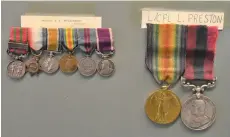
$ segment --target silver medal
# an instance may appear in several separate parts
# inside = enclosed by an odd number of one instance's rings
[[[189,128],[193,130],[203,130],[209,127],[214,123],[216,115],[216,111],[215,104],[207,97],[202,94],[201,93],[198,97],[195,93],[194,95],[184,102],[183,106],[182,104],[181,118],[184,124]]]
[[[10,62],[8,66],[7,67],[7,72],[9,77],[16,79],[22,78],[25,74],[26,70],[26,65],[21,61],[18,60]]]
[[[81,74],[85,76],[90,76],[94,75],[97,69],[96,68],[96,62],[92,59],[88,57],[84,57],[86,58],[82,58],[79,62],[79,66],[78,66],[80,74]]]
[[[107,59],[102,59],[104,60],[101,60],[98,64],[97,70],[100,75],[103,76],[110,76],[114,73],[115,69],[115,65],[114,64],[111,60]]]
[[[42,58],[41,58],[39,62],[41,70],[42,70],[46,73],[51,74],[56,72],[59,68],[59,63],[57,59],[55,57],[51,56],[46,56]]]

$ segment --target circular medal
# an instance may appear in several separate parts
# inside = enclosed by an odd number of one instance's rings
[[[103,76],[110,76],[114,73],[115,69],[115,65],[114,64],[111,60],[107,59],[102,59],[104,60],[101,60],[98,64],[97,70],[100,75]]]
[[[76,66],[78,66],[78,62],[76,58],[74,57],[76,56],[70,55],[64,55],[64,57],[63,55],[59,61],[61,71],[65,73],[72,73],[76,71],[78,67]]]
[[[22,78],[25,74],[26,70],[26,66],[22,61],[16,60],[18,61],[14,61],[10,62],[8,66],[7,67],[8,76],[12,78],[17,79]]]
[[[215,120],[216,112],[215,104],[207,97],[201,94],[199,98],[198,99],[196,95],[194,95],[187,100],[186,100],[182,106],[181,117],[183,123],[189,128],[193,130],[203,130],[209,127],[213,124]]]
[[[56,72],[59,68],[59,63],[57,59],[51,56],[46,56],[42,58],[39,60],[39,62],[41,69],[42,70],[46,73],[51,74]]]
[[[148,98],[146,101],[145,107],[145,111],[149,119],[154,122],[160,124],[167,124],[171,123],[176,120],[180,113],[181,108],[181,104],[179,99],[176,95],[176,94],[169,90],[161,89],[157,91],[152,93]]]
[[[82,58],[79,62],[78,68],[80,73],[81,74],[85,76],[92,76],[94,73],[95,75],[96,69],[97,71],[96,66],[96,62],[92,59],[88,57],[84,58]]]

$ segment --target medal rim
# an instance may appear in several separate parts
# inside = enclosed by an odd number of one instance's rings
[[[27,66],[26,64],[26,70],[30,73],[34,74],[38,72],[39,70],[39,64],[36,62],[30,62],[30,63],[29,62]],[[32,70],[31,72],[31,69],[29,67],[30,64],[34,64],[36,65],[36,70],[34,71]]]
[[[143,108],[145,108],[145,112],[147,116],[152,122],[162,125],[166,125],[171,124],[177,120],[178,119],[181,112],[181,102],[179,98],[172,90],[166,89],[167,90],[162,89],[158,89],[158,90],[151,92],[147,98],[145,103],[145,107]],[[170,92],[170,94],[174,95],[176,98],[177,102],[179,105],[179,109],[175,118],[173,118],[173,120],[163,123],[162,122],[158,122],[155,120],[149,117],[151,116],[148,115],[147,108],[149,100],[150,97],[155,96],[153,95],[159,92]]]
[[[44,56],[43,58],[39,60],[39,64],[42,71],[48,74],[52,74],[56,73],[59,69],[60,68],[60,64],[57,58],[55,57]],[[45,67],[42,67],[41,63],[42,65],[41,61],[43,61],[43,62],[49,58],[53,58],[57,64],[58,67],[56,67],[55,71],[45,71],[47,70],[43,68]]]
[[[65,54],[67,55],[63,55],[60,59],[59,62],[59,66],[60,70],[64,73],[69,74],[75,73],[78,69],[78,62],[77,58],[73,55],[69,54]],[[76,64],[76,68],[72,71],[63,71],[62,64],[61,66],[61,61],[65,58],[67,57],[70,57],[74,59],[75,60],[77,65]]]
[[[115,71],[115,66],[114,62],[109,59],[104,59],[100,60],[98,64],[96,69],[99,75],[104,77],[108,77],[113,75]],[[114,68],[112,72],[108,74],[104,74],[100,73],[101,72],[97,70],[99,70],[99,64],[103,61],[105,60],[107,60],[113,65],[113,69]]]
[[[15,79],[20,79],[24,77],[26,72],[26,65],[23,61],[17,60],[13,60],[15,61],[11,61],[7,66],[7,73],[10,78]],[[8,70],[9,70],[9,66],[14,62],[21,62],[23,65],[23,71],[24,69],[22,76],[20,77],[16,77],[9,75]]]
[[[190,102],[192,100],[196,100],[196,95],[194,94],[191,96],[185,101],[184,102],[182,105],[181,110],[181,120],[184,125],[188,128],[195,131],[201,131],[207,129],[212,126],[215,122],[216,118],[216,106],[214,102],[208,97],[202,94],[201,93],[200,97],[205,98],[205,99],[210,101],[213,106],[214,110],[213,112],[213,116],[209,123],[201,128],[193,128],[186,124],[186,123],[183,118],[183,111],[185,108],[188,102]]]
[[[88,57],[83,57],[85,58],[81,58],[78,64],[78,69],[81,75],[88,77],[93,76],[97,71],[97,64],[92,58]],[[86,59],[90,59],[95,65],[93,72],[94,73],[90,73],[88,76],[86,73],[81,73],[85,71],[81,71],[81,62]]]

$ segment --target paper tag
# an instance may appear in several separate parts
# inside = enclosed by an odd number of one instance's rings
[[[60,27],[67,28],[101,28],[102,24],[101,21],[101,17],[97,17],[93,16],[89,17],[90,16],[81,17],[83,16],[38,16],[22,15],[21,18],[21,27],[39,27],[56,28]]]
[[[141,28],[146,28],[146,23],[163,24],[174,24],[193,25],[203,25],[214,26],[218,26],[219,30],[222,30],[224,25],[224,13],[222,12],[197,12],[179,11],[175,11],[161,10],[147,9],[143,9],[142,12],[142,21]]]

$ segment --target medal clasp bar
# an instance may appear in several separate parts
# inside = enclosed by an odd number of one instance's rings
[[[186,88],[191,89],[195,94],[196,92],[198,96],[199,94],[204,92],[206,88],[207,89],[214,88],[216,85],[217,77],[216,77],[211,81],[207,81],[206,83],[199,85],[194,84],[188,81],[183,77],[181,77],[181,85]]]
[[[14,59],[19,60],[23,58],[26,58],[28,56],[29,52],[28,53],[29,49],[28,43],[20,43],[9,41],[8,43],[8,47],[7,51],[8,55]],[[12,50],[14,51],[11,51]]]

